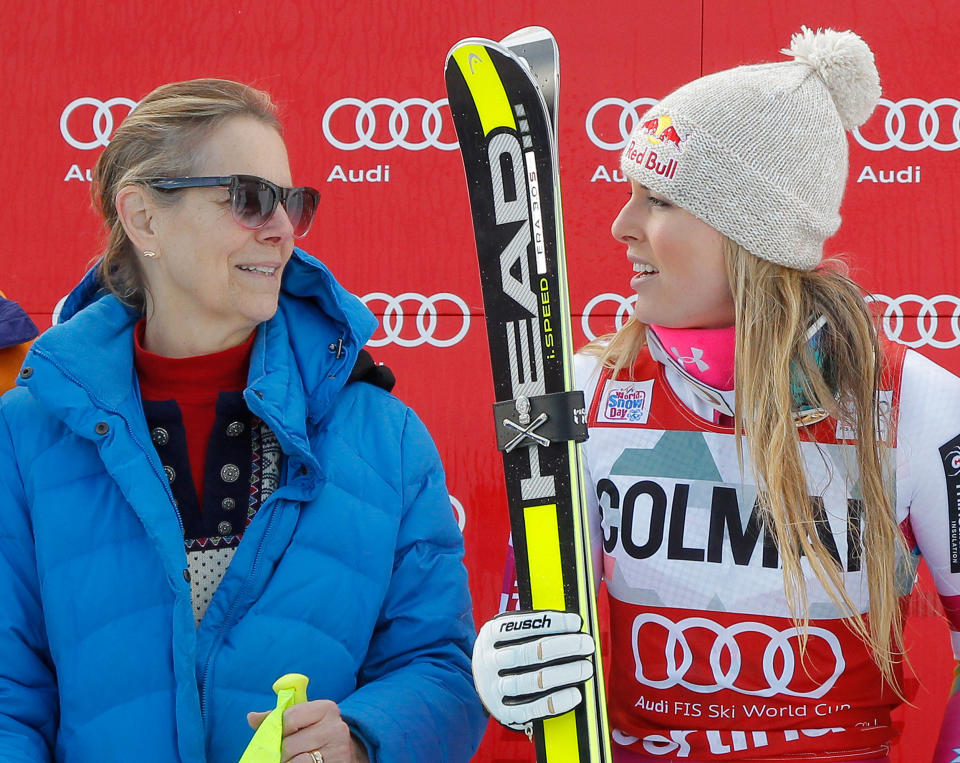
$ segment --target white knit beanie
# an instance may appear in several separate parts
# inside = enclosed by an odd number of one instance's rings
[[[794,57],[794,61],[737,67],[699,78],[668,95],[641,118],[620,158],[624,175],[680,206],[761,258],[796,269],[813,269],[822,259],[824,241],[836,232],[840,223],[839,208],[847,179],[848,151],[845,132],[866,122],[882,94],[873,54],[864,41],[852,32],[802,29],[783,53]]]

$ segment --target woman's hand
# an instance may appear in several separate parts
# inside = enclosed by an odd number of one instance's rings
[[[315,750],[322,755],[323,763],[369,763],[364,744],[352,736],[349,726],[341,718],[337,704],[328,700],[315,700],[291,706],[283,713],[283,736],[282,763],[315,763],[321,759],[310,754]],[[252,712],[247,715],[248,724],[256,730],[269,713],[265,712]]]

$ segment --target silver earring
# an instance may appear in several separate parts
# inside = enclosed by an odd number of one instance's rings
[[[150,250],[144,250],[143,252],[143,256],[150,258],[156,257],[157,255],[156,251]]]

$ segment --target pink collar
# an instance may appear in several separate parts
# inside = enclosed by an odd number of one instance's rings
[[[717,390],[728,391],[734,389],[735,326],[716,329],[682,328],[673,328],[651,325],[650,327],[659,339],[665,351],[692,377]]]

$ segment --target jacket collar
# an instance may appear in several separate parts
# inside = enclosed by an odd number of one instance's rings
[[[678,380],[680,384],[706,403],[714,410],[726,416],[734,417],[735,407],[735,390],[724,391],[714,388],[697,379],[684,369],[663,346],[653,329],[646,331],[647,344],[652,358],[664,366],[671,381]]]
[[[245,398],[250,409],[266,421],[287,453],[297,452],[312,462],[306,430],[307,421],[315,422],[325,415],[332,400],[348,378],[358,353],[376,327],[376,320],[360,300],[345,290],[322,263],[297,248],[284,273],[278,310],[274,317],[260,325],[254,343]],[[35,371],[24,383],[45,406],[72,427],[87,434],[91,406],[123,415],[132,426],[141,426],[142,413],[133,362],[133,328],[139,316],[115,297],[104,293],[91,270],[65,300],[59,324],[44,333],[34,344],[24,363]]]
[[[730,417],[734,417],[736,397],[735,390],[725,391],[710,386],[697,379],[684,369],[663,346],[654,331],[648,329],[646,333],[648,347],[652,358],[664,366],[668,380],[676,392],[683,397],[683,391],[688,391],[708,404],[713,410]],[[817,423],[828,417],[828,412],[823,409],[795,400],[795,408],[791,414],[797,427],[806,427]],[[818,321],[810,328],[818,330],[823,325]]]

